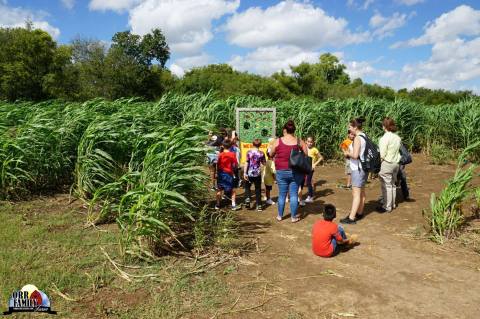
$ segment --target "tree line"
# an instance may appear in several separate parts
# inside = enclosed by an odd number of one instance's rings
[[[156,100],[168,91],[183,93],[208,92],[212,91],[221,97],[244,95],[252,95],[276,100],[300,97],[322,100],[331,98],[340,99],[362,96],[393,100],[397,98],[403,98],[430,105],[453,103],[476,95],[471,91],[460,91],[452,92],[447,90],[422,88],[396,90],[387,86],[365,83],[359,78],[352,80],[346,72],[346,66],[340,63],[337,57],[329,53],[321,55],[317,63],[303,63],[290,67],[289,72],[281,71],[269,76],[263,76],[237,71],[227,64],[213,64],[192,69],[180,78],[171,73],[165,66],[170,56],[170,49],[161,30],[155,29],[143,36],[135,35],[128,31],[118,32],[112,37],[111,43],[78,37],[65,45],[58,45],[47,32],[32,27],[31,23],[27,23],[25,28],[0,28],[0,100],[29,100],[38,101],[50,99],[61,99],[69,101],[83,101],[99,97],[111,100],[123,97],[140,97],[146,100]]]

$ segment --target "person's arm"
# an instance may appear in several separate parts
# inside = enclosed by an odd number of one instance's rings
[[[317,149],[316,155],[318,158],[318,160],[312,165],[316,167],[319,163],[323,161],[323,157],[319,152]]]
[[[244,165],[243,176],[244,174],[244,180],[248,180],[248,169],[249,157],[249,153],[247,152],[246,156],[246,160]]]
[[[337,231],[334,235],[335,239],[336,239],[338,244],[342,244],[349,241],[347,240],[349,239],[345,239],[345,241],[338,230]]]
[[[217,176],[219,167],[220,157],[220,153],[217,158],[217,162],[215,164],[215,177]]]
[[[270,156],[273,158],[275,156],[276,152],[276,148],[278,147],[279,143],[279,139],[277,138],[272,145],[270,151]]]
[[[362,138],[360,136],[356,136],[354,140],[353,150],[351,152],[350,149],[344,150],[344,155],[352,159],[359,159],[360,155],[361,141]]]
[[[232,167],[233,169],[234,170],[238,168],[239,164],[237,160],[236,155],[234,154]]]
[[[379,145],[380,157],[382,161],[384,160],[386,155],[387,147],[388,142],[385,136],[385,134],[379,141]]]

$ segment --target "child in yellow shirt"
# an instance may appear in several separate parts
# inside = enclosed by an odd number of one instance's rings
[[[267,159],[263,172],[263,181],[265,185],[266,203],[268,205],[272,205],[276,204],[272,200],[270,196],[271,190],[272,190],[275,179],[275,164],[269,153],[267,151]]]
[[[323,157],[315,146],[315,142],[313,137],[309,136],[311,137],[308,137],[306,142],[308,150],[308,155],[312,160],[312,169],[311,173],[306,176],[306,182],[308,189],[308,195],[305,201],[307,203],[312,203],[313,201],[314,193],[313,180],[313,176],[315,168],[319,163],[323,161]]]

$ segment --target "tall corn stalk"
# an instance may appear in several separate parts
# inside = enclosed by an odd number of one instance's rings
[[[446,182],[446,186],[438,196],[432,193],[430,203],[430,214],[424,210],[423,212],[430,224],[430,230],[434,241],[442,244],[446,240],[455,237],[464,222],[464,216],[462,210],[462,202],[474,191],[468,187],[475,173],[477,165],[473,164],[466,166],[468,154],[480,147],[480,141],[471,145],[464,150],[459,158],[456,171],[454,177]]]

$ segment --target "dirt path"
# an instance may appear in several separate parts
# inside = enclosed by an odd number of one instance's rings
[[[292,224],[289,219],[279,222],[275,222],[276,205],[261,213],[245,210],[240,213],[246,235],[258,241],[258,252],[250,255],[227,280],[235,289],[237,302],[227,309],[233,318],[341,318],[346,317],[365,318],[480,318],[480,255],[457,243],[444,247],[414,236],[424,233],[423,226],[422,208],[428,208],[430,194],[441,190],[444,180],[452,176],[455,167],[449,166],[441,167],[428,165],[424,157],[416,156],[413,164],[407,169],[413,202],[403,202],[392,214],[379,214],[374,211],[380,191],[378,180],[368,184],[366,217],[356,225],[345,225],[346,232],[359,234],[360,245],[331,259],[318,258],[311,253],[310,234],[313,223],[321,217],[322,206],[327,202],[337,205],[337,220],[346,215],[350,208],[351,196],[349,191],[337,188],[338,182],[343,182],[343,166],[320,167],[315,174],[317,183],[315,203],[308,205],[303,211],[305,217],[300,223]],[[241,311],[246,308],[253,308],[247,311]]]

